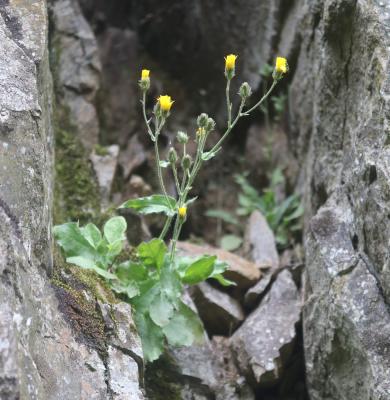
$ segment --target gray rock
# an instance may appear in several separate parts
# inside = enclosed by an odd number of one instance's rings
[[[272,278],[272,274],[268,273],[268,274],[263,275],[260,281],[246,292],[244,300],[245,306],[251,308],[255,306],[261,299],[265,294],[270,285]]]
[[[112,145],[102,149],[108,154],[99,154],[95,151],[91,154],[90,159],[92,162],[97,178],[99,186],[101,198],[103,205],[107,206],[109,203],[111,192],[117,169],[118,163],[119,149],[119,145]]]
[[[99,53],[102,65],[102,90],[104,94],[100,106],[99,110],[102,115],[102,127],[107,134],[107,139],[112,143],[118,143],[122,147],[126,144],[138,121],[139,95],[138,81],[141,70],[138,64],[140,56],[138,55],[137,50],[139,45],[137,35],[134,31],[110,26],[100,32],[97,37],[99,46]]]
[[[270,291],[263,300],[258,308],[251,314],[234,334],[231,339],[231,345],[236,357],[240,371],[250,378],[258,387],[266,387],[274,385],[280,380],[293,349],[296,335],[295,326],[300,321],[301,303],[299,293],[288,270],[284,270],[279,274]]]
[[[263,215],[258,211],[254,211],[250,217],[246,228],[244,242],[244,252],[249,255],[250,259],[262,268],[269,268],[273,273],[279,266],[279,258],[274,235]]]
[[[97,92],[100,86],[100,80],[101,66],[96,39],[88,23],[83,16],[77,0],[58,0],[52,2],[51,8],[54,29],[52,36],[53,53],[56,58],[56,72],[57,80],[56,84],[57,90],[61,91],[61,101],[68,109],[70,122],[78,131],[80,139],[85,147],[90,150],[98,143],[99,131],[99,124],[95,104]]]
[[[146,160],[146,153],[144,147],[140,142],[137,135],[133,135],[129,141],[125,150],[120,153],[119,162],[123,170],[124,179],[128,180],[130,176],[135,169],[143,164]]]
[[[291,142],[302,166],[305,197],[305,255],[306,261],[304,331],[306,367],[310,398],[314,400],[328,399],[386,400],[390,392],[390,355],[388,350],[390,285],[389,274],[390,199],[389,106],[389,80],[390,34],[389,1],[369,1],[327,0],[323,1],[301,1],[302,6],[299,12],[297,34],[303,39],[295,55],[297,63],[290,90]],[[280,43],[287,43],[287,38],[282,38]]]
[[[141,390],[140,391],[139,382],[138,365],[136,361],[117,348],[109,346],[108,355],[109,383],[113,399],[122,400],[136,400],[145,399]]]
[[[227,294],[222,292],[205,282],[203,282],[191,288],[190,292],[200,316],[209,335],[230,335],[244,318],[244,313],[238,301],[234,299]]]

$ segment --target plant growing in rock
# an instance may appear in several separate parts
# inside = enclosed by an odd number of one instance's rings
[[[146,112],[146,95],[150,87],[150,70],[143,70],[139,83],[142,93],[142,109],[147,131],[154,145],[157,172],[161,193],[146,197],[129,200],[119,207],[134,210],[141,214],[162,213],[166,219],[164,227],[159,237],[138,246],[128,260],[124,260],[122,253],[127,226],[124,217],[116,216],[106,221],[102,233],[92,222],[81,228],[76,221],[54,227],[54,233],[58,243],[64,251],[67,262],[83,268],[92,269],[107,281],[113,290],[132,305],[135,315],[135,321],[142,341],[145,358],[148,362],[157,359],[163,351],[166,340],[171,345],[188,345],[203,339],[203,326],[196,313],[182,301],[182,297],[185,285],[193,285],[208,279],[214,279],[224,286],[234,284],[223,277],[223,273],[228,267],[225,263],[219,262],[215,256],[205,256],[195,259],[177,256],[176,246],[182,227],[186,220],[190,208],[195,199],[189,197],[191,189],[202,165],[216,156],[225,140],[240,119],[259,108],[288,69],[287,60],[278,56],[273,74],[273,83],[265,95],[250,108],[243,110],[251,95],[251,89],[248,83],[243,83],[238,93],[241,99],[237,112],[233,116],[233,109],[230,97],[230,84],[236,73],[235,65],[237,56],[230,54],[225,58],[226,100],[228,120],[225,132],[216,144],[210,149],[206,150],[207,139],[215,128],[215,121],[204,113],[197,118],[197,129],[193,139],[184,132],[178,132],[177,141],[182,145],[180,154],[172,147],[169,151],[167,160],[161,160],[158,144],[159,138],[170,114],[174,102],[169,95],[160,95],[154,107],[153,116],[149,119]],[[162,168],[171,168],[174,177],[177,193],[177,198],[169,196],[163,179]],[[188,154],[186,146],[189,140],[195,140],[197,145],[195,156]],[[173,234],[169,246],[163,241],[173,223]]]

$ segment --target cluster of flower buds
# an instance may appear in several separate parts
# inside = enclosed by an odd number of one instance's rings
[[[202,133],[208,133],[214,130],[216,125],[214,120],[207,115],[206,113],[203,113],[199,115],[197,119],[198,131],[203,130]]]

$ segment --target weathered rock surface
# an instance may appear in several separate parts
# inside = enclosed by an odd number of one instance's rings
[[[256,263],[259,267],[269,269],[273,272],[279,267],[279,258],[274,235],[265,218],[259,211],[254,211],[249,218],[245,233],[244,246],[244,251],[252,261]]]
[[[55,28],[52,40],[53,52],[56,62],[57,74],[61,87],[63,104],[68,108],[70,122],[78,131],[83,144],[89,151],[98,143],[99,135],[99,122],[95,105],[97,92],[100,86],[101,63],[99,58],[97,42],[94,34],[82,14],[77,0],[51,0],[51,6],[53,23]]]
[[[244,313],[238,301],[234,299],[227,294],[222,292],[205,282],[203,282],[191,288],[190,292],[206,330],[209,335],[221,335],[230,336],[235,329],[244,319]]]
[[[289,27],[281,35],[280,47],[288,54],[294,41],[303,40],[294,55],[297,65],[290,89],[290,113],[293,129],[290,135],[304,171],[305,207],[306,304],[303,317],[307,376],[311,400],[337,400],[341,399],[382,400],[389,398],[390,388],[390,355],[388,350],[390,323],[389,303],[390,299],[389,269],[390,203],[389,101],[390,87],[389,75],[390,41],[390,1],[374,1],[326,0],[322,1],[298,1],[299,6],[292,9]]]
[[[255,285],[253,287],[249,288],[245,295],[244,302],[245,300],[245,306],[252,308],[255,304],[261,300],[261,299],[265,294],[270,285],[272,278],[272,274],[268,273],[264,275],[263,275],[259,282]]]
[[[0,2],[0,131],[1,149],[0,166],[0,218],[2,222],[0,230],[0,398],[9,400],[100,399],[144,399],[139,386],[138,369],[142,364],[142,355],[135,349],[140,349],[138,336],[133,333],[135,339],[131,346],[120,338],[116,329],[111,333],[116,339],[110,342],[111,335],[106,334],[100,307],[96,304],[96,298],[79,282],[79,292],[73,291],[63,283],[54,289],[49,276],[53,269],[52,255],[51,222],[53,178],[52,151],[53,136],[52,113],[52,89],[48,53],[48,21],[45,1]],[[117,373],[125,365],[131,372],[116,385]],[[128,330],[132,322],[129,308],[126,317]],[[79,308],[83,304],[88,304],[88,312],[83,314]],[[116,315],[120,311],[113,306],[112,314]],[[138,358],[128,354],[138,352]],[[73,79],[80,78],[80,74],[74,74]],[[91,329],[87,336],[87,327]]]
[[[113,184],[118,165],[119,147],[118,145],[111,145],[106,148],[102,148],[103,154],[98,154],[97,150],[91,154],[90,158],[92,162],[96,175],[99,186],[102,203],[107,206],[109,202]]]
[[[258,308],[251,314],[234,334],[231,339],[231,344],[241,372],[260,387],[265,387],[275,385],[281,377],[292,352],[296,335],[295,325],[300,321],[301,305],[300,295],[289,272],[285,270],[278,275],[276,280]]]

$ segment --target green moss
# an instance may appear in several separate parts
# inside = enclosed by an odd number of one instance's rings
[[[86,152],[77,136],[69,130],[66,129],[66,124],[57,123],[63,127],[65,124],[65,129],[61,127],[56,130],[56,137],[55,189],[54,222],[59,223],[66,221],[75,221],[79,220],[82,223],[88,222],[96,216],[100,211],[100,200],[98,188],[92,167],[87,157]]]
[[[109,153],[106,147],[105,147],[101,145],[97,144],[96,146],[95,144],[95,150],[96,154],[100,156],[104,156],[109,155]]]

